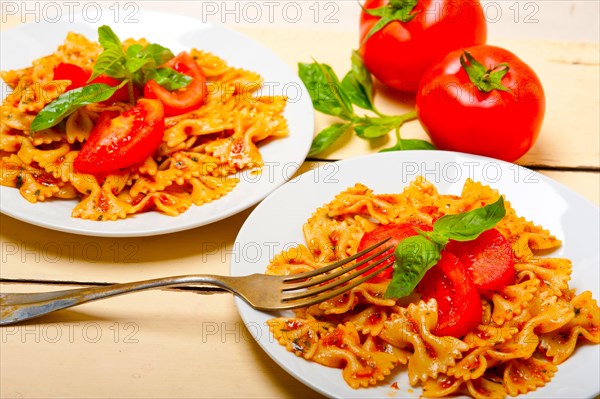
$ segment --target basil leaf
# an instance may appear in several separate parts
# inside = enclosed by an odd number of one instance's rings
[[[400,139],[394,146],[380,150],[380,152],[400,151],[407,150],[435,150],[436,148],[430,143],[424,140],[416,139]]]
[[[161,66],[162,65],[173,58],[174,58],[173,52],[169,49],[158,44],[152,43],[143,48],[142,53],[146,56],[152,58],[157,66]]]
[[[363,60],[361,55],[357,50],[353,50],[351,58],[352,64],[352,72],[356,79],[363,88],[368,98],[370,103],[373,104],[373,83],[371,74],[366,67]]]
[[[146,65],[150,63],[154,63],[155,62],[151,59],[147,58],[131,58],[127,57],[125,65],[128,73],[132,74],[135,73],[141,69]]]
[[[140,56],[143,52],[145,47],[141,44],[135,43],[137,44],[133,44],[128,47],[125,54],[127,58],[134,58],[138,57],[141,58],[145,58],[145,55]]]
[[[105,50],[112,49],[119,49],[122,53],[122,44],[119,38],[109,26],[105,25],[98,28],[98,40],[100,44]]]
[[[328,65],[315,62],[310,64],[301,63],[298,65],[299,71],[299,76],[309,91],[313,105],[316,110],[325,114],[336,116],[346,120],[351,120],[354,116],[351,101],[345,93],[334,71]]]
[[[128,48],[126,53],[127,63],[127,67],[130,73],[135,73],[144,67],[147,66],[146,70],[150,71],[165,63],[174,57],[173,53],[169,49],[157,44],[151,43],[145,47],[139,44],[135,44],[129,47]],[[144,81],[151,80],[148,78],[144,79]]]
[[[360,84],[352,72],[350,71],[343,79],[341,84],[342,88],[347,95],[351,102],[361,108],[369,110],[373,110],[373,105],[367,94],[364,89]]]
[[[89,82],[102,74],[113,77],[113,78],[122,79],[129,75],[126,66],[126,59],[122,49],[110,48],[111,49],[104,50],[98,57],[94,66],[92,74],[87,82]]]
[[[121,87],[127,82],[125,81],[118,86],[112,87],[108,85],[99,83],[92,84],[75,89],[64,93],[43,108],[36,116],[32,122],[30,128],[30,132],[33,133],[54,126],[79,108],[86,105],[107,100]]]
[[[421,280],[427,271],[437,263],[441,257],[439,246],[421,235],[406,238],[400,242],[395,251],[395,260],[393,277],[385,293],[385,298],[401,298],[410,294]]]
[[[178,72],[170,68],[161,68],[157,69],[151,70],[146,75],[146,81],[154,80],[160,85],[166,89],[172,91],[183,88],[189,85],[193,79],[189,76]]]
[[[476,239],[481,233],[494,227],[506,214],[503,197],[501,197],[494,203],[466,212],[454,215],[446,215],[438,219],[434,224],[433,232],[429,233],[431,238],[442,242],[449,239],[460,241],[468,241]]]
[[[127,48],[126,55],[125,53],[127,71],[133,75],[145,66],[149,64],[154,64],[153,59],[147,56],[144,51],[144,46],[140,44],[133,44]]]
[[[342,136],[352,125],[349,123],[338,123],[330,126],[322,130],[313,140],[311,147],[309,151],[308,156],[313,156],[323,151],[330,146]]]
[[[371,75],[364,65],[362,58],[358,52],[354,50],[351,57],[352,63],[352,69],[347,74],[342,81],[342,87],[348,96],[352,103],[364,109],[374,110],[373,99],[373,88]]]

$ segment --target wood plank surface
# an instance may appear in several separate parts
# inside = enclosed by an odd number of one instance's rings
[[[236,312],[232,296],[227,294],[203,295],[188,292],[152,291],[92,303],[44,317],[30,323],[0,328],[0,398],[173,398],[322,398],[319,394],[305,386],[289,375],[262,351]],[[0,292],[31,292],[72,288],[68,287],[20,284],[0,284]]]

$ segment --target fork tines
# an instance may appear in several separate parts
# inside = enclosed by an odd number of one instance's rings
[[[377,274],[393,266],[393,261],[382,267],[378,267],[392,257],[393,252],[377,260],[373,260],[394,248],[391,244],[373,253],[350,266],[345,268],[343,266],[373,251],[389,240],[388,238],[352,256],[318,269],[303,273],[288,276],[282,289],[283,293],[282,301],[288,304],[290,308],[301,306],[306,306],[326,300],[341,294],[365,282]],[[359,269],[363,264],[368,266]]]

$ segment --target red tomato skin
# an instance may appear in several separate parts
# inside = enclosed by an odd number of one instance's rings
[[[53,74],[53,80],[70,80],[71,84],[66,87],[65,91],[72,90],[84,86],[91,75],[91,71],[85,69],[73,64],[67,63],[60,63],[54,67]]]
[[[115,102],[129,102],[129,97],[128,86],[126,85],[117,90],[109,99],[102,102],[104,104],[111,104]],[[112,87],[118,86],[121,82],[114,78],[104,75],[100,75],[91,82],[89,83],[101,83],[106,84]],[[139,91],[134,88],[134,97],[139,97]]]
[[[427,272],[419,284],[418,289],[421,293],[424,300],[435,299],[438,305],[438,323],[433,332],[439,336],[452,336],[458,338],[463,336],[480,324],[482,316],[481,298],[474,284],[469,277],[467,269],[458,258],[451,253],[444,250],[439,262]]]
[[[122,169],[144,161],[153,154],[162,141],[164,133],[164,113],[161,101],[146,99],[140,99],[135,107],[113,118],[111,114],[106,113],[102,114],[92,132],[80,151],[74,162],[74,171],[81,173],[86,173],[98,176],[104,176],[111,173],[117,173]]]
[[[154,79],[147,82],[144,88],[144,97],[161,100],[163,103],[165,116],[174,116],[183,114],[194,110],[203,104],[207,96],[206,79],[201,69],[187,52],[182,52],[168,62],[163,66],[171,68],[178,72],[185,74],[192,77],[192,81],[185,88],[171,92],[159,85]]]
[[[360,48],[360,52],[369,71],[385,85],[404,92],[415,93],[421,79],[428,68],[451,51],[462,48],[487,43],[487,27],[483,8],[478,0],[419,0],[413,11],[418,14],[410,21],[405,23],[398,21],[391,22],[381,30],[372,35]],[[379,17],[372,16],[362,11],[360,19],[360,43],[362,43],[370,30],[378,22]],[[387,4],[388,0],[367,0],[363,7],[367,9],[378,8]]]
[[[64,63],[60,63],[53,69],[53,80],[70,80],[71,84],[65,88],[65,92],[74,89],[85,86],[90,78],[92,73],[91,71],[80,67],[74,64]],[[111,104],[115,102],[125,102],[129,100],[129,95],[127,86],[123,86],[114,93],[109,99],[102,102],[104,104]],[[104,75],[100,75],[90,82],[88,84],[97,83],[106,84],[113,87],[118,86],[121,82],[117,79]]]
[[[460,242],[451,240],[444,249],[458,257],[467,268],[473,282],[481,295],[490,299],[493,293],[499,291],[505,287],[515,283],[515,277],[514,258],[512,248],[510,244],[498,230],[491,229],[484,232],[475,240],[464,242]]]
[[[378,260],[390,254],[393,254],[398,243],[406,238],[417,235],[416,228],[426,231],[432,231],[432,226],[415,223],[406,223],[402,224],[397,224],[381,225],[373,230],[364,234],[358,246],[357,253],[387,238],[391,238],[382,246],[392,245],[394,247],[374,259],[369,264]],[[388,268],[371,278],[369,282],[375,283],[390,279],[393,273],[393,268]],[[393,256],[376,268],[380,269],[394,262]],[[366,255],[357,259],[358,262],[370,255]],[[362,268],[369,266],[368,264],[361,267]]]
[[[419,121],[438,149],[476,154],[512,162],[520,158],[533,146],[540,132],[546,107],[545,95],[541,82],[536,73],[513,53],[498,47],[483,45],[466,49],[482,64],[487,67],[494,67],[501,63],[508,63],[510,67],[509,71],[502,80],[502,84],[510,89],[511,93],[495,90],[485,94],[476,88],[461,65],[460,60],[463,50],[453,51],[428,71],[421,82],[416,101],[416,109]]]

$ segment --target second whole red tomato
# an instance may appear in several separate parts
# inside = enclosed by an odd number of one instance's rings
[[[456,151],[486,156],[512,162],[520,158],[533,146],[540,132],[545,111],[545,95],[541,82],[535,72],[524,62],[510,51],[494,46],[482,45],[452,52],[428,71],[421,82],[416,101],[416,109],[419,120],[435,146],[442,150]]]
[[[478,0],[408,0],[404,1],[380,0],[366,0],[360,20],[360,52],[367,68],[376,78],[389,87],[406,92],[416,92],[420,81],[427,69],[451,51],[462,48],[487,43],[487,27],[483,8]],[[381,29],[370,35],[376,24],[382,24],[389,18],[393,19]]]

